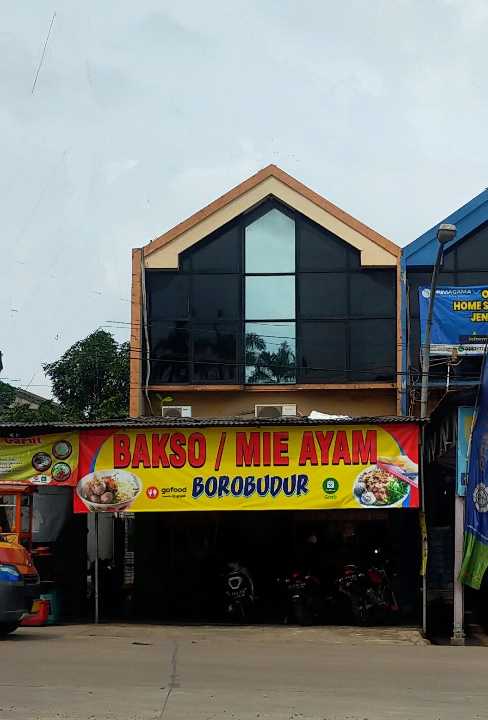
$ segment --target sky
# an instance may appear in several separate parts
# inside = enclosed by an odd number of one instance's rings
[[[1,175],[0,348],[4,354],[3,380],[48,397],[51,390],[41,364],[58,359],[70,345],[100,327],[112,330],[119,341],[129,337],[131,248],[145,244],[271,162],[401,246],[405,245],[488,186],[488,80],[487,67],[488,3],[484,0],[189,0],[83,0],[0,0],[0,93]]]

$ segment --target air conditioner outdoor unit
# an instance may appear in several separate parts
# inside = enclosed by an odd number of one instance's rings
[[[171,418],[192,417],[192,410],[191,406],[162,406],[162,417],[167,418]]]
[[[296,404],[274,404],[272,405],[255,405],[255,418],[275,418],[292,416],[296,416]]]

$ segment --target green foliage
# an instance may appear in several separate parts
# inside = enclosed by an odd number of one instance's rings
[[[13,403],[15,399],[15,389],[10,385],[6,383],[0,381],[0,414]]]
[[[63,408],[66,419],[79,420],[91,420],[124,417],[128,415],[129,392],[129,343],[118,344],[110,333],[103,330],[96,330],[84,339],[76,343],[66,351],[60,359],[42,367],[52,382],[53,392]]]
[[[47,400],[40,404],[39,408],[35,409],[26,404],[18,404],[7,407],[0,411],[0,420],[8,422],[53,422],[60,421],[65,419],[63,409],[50,400]]]
[[[56,361],[43,366],[44,371],[51,381],[56,402],[49,400],[42,402],[38,409],[33,409],[25,404],[13,404],[15,399],[15,388],[0,381],[0,420],[8,422],[53,422],[65,420],[70,421],[120,418],[128,416],[129,392],[129,343],[118,344],[109,332],[98,330],[73,345]]]

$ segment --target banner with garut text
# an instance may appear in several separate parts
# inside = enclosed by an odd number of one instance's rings
[[[418,426],[413,423],[375,425],[329,425],[286,427],[244,428],[235,427],[127,429],[83,431],[80,435],[80,479],[76,487],[75,508],[76,512],[125,512],[236,510],[379,508],[418,507]]]
[[[58,485],[71,486],[76,485],[78,478],[78,432],[69,432],[61,434],[55,434],[39,435],[21,438],[0,437],[0,492],[2,483],[24,483],[36,485]]]

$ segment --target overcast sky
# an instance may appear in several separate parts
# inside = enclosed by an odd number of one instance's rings
[[[58,358],[72,343],[97,328],[117,322],[116,339],[128,338],[131,247],[140,247],[268,163],[275,163],[344,209],[402,246],[488,186],[488,79],[487,68],[488,4],[485,0],[245,0],[178,0],[75,0],[0,0],[0,116],[1,148],[0,199],[2,234],[0,297],[0,348],[5,353],[2,378],[46,396],[50,392],[40,364]],[[52,30],[34,90],[33,85],[53,14]]]

